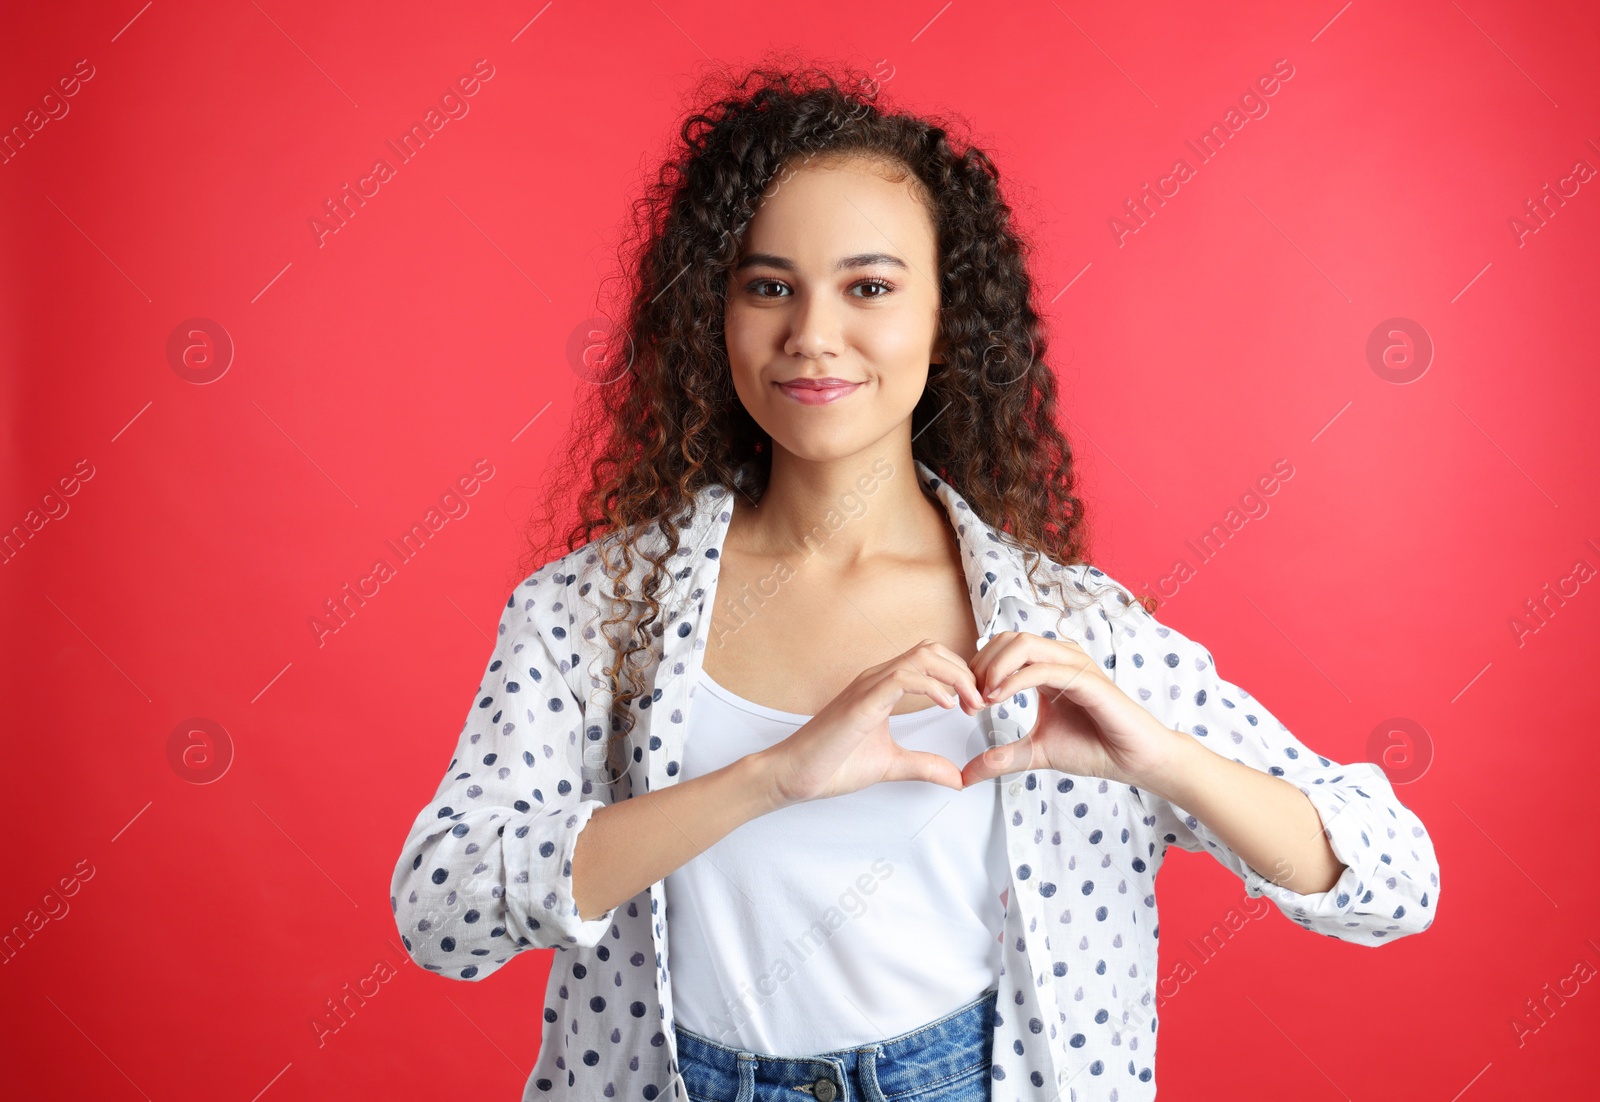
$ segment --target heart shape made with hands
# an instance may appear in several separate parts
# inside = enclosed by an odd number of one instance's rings
[[[1140,786],[1170,763],[1182,738],[1116,685],[1076,641],[1008,630],[992,637],[968,663],[987,708],[995,706],[1029,688],[1037,689],[1038,717],[1031,731],[1019,739],[984,750],[962,768],[963,787],[1006,774],[1033,769],[1046,769]]]

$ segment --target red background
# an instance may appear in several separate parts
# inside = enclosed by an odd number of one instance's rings
[[[1526,1002],[1600,958],[1595,861],[1585,825],[1597,760],[1590,704],[1600,538],[1594,488],[1598,177],[1521,238],[1508,220],[1582,161],[1600,169],[1597,13],[1588,5],[1147,2],[1111,10],[1074,0],[1003,4],[435,4],[129,3],[11,5],[3,17],[0,126],[9,132],[84,58],[95,74],[2,165],[6,388],[0,529],[24,528],[3,561],[9,832],[0,931],[55,913],[4,954],[4,1094],[30,1098],[517,1098],[536,1053],[549,952],[534,952],[487,984],[447,982],[402,955],[386,893],[404,833],[443,775],[523,550],[521,531],[582,383],[566,350],[594,308],[628,204],[679,120],[683,92],[708,65],[747,66],[772,42],[875,67],[893,103],[969,119],[1038,245],[1035,272],[1096,527],[1095,560],[1117,579],[1170,593],[1158,616],[1212,648],[1223,676],[1254,692],[1308,744],[1339,761],[1378,757],[1395,716],[1424,733],[1388,755],[1401,799],[1429,825],[1442,865],[1439,919],[1428,933],[1374,950],[1309,935],[1275,913],[1248,925],[1161,1007],[1162,1098],[1570,1098],[1589,1089],[1600,985],[1587,983],[1534,1019]],[[309,220],[481,58],[495,67],[469,107],[320,245]],[[1164,974],[1242,896],[1237,879],[1199,855],[1176,857],[1161,880]],[[339,631],[318,639],[313,620],[482,459],[495,474]],[[1436,350],[1420,378],[1389,382],[1368,361],[1368,335],[1395,316],[1419,325]],[[168,338],[189,318],[212,319],[235,345],[227,372],[201,385],[173,369]],[[1207,164],[1186,148],[1281,58],[1295,73]],[[1196,175],[1120,245],[1108,219],[1182,156]],[[227,731],[228,770],[212,784],[168,752],[198,716]],[[1282,460],[1295,472],[1208,560],[1191,546]],[[382,960],[398,971],[320,1044],[314,1021]],[[66,899],[50,893],[77,868],[94,872]]]

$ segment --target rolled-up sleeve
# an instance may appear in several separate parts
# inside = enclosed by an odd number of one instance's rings
[[[1238,686],[1220,678],[1211,654],[1201,645],[1155,619],[1119,585],[1119,592],[1100,603],[1111,641],[1108,672],[1117,685],[1170,728],[1193,737],[1213,751],[1268,774],[1284,778],[1306,795],[1321,818],[1325,838],[1345,870],[1327,891],[1304,895],[1275,883],[1247,863],[1193,815],[1151,792],[1139,792],[1161,841],[1194,852],[1207,851],[1242,879],[1250,896],[1267,896],[1283,914],[1303,927],[1352,943],[1374,945],[1426,930],[1434,920],[1439,890],[1439,869],[1432,841],[1420,819],[1400,802],[1382,769],[1368,762],[1341,764],[1313,751],[1297,739],[1260,701]]]
[[[571,866],[577,836],[604,801],[591,796],[592,785],[580,776],[585,707],[562,673],[579,665],[568,644],[567,577],[547,566],[526,579],[511,595],[500,617],[497,641],[440,787],[412,825],[393,875],[390,904],[407,951],[418,965],[454,979],[481,980],[525,948],[593,947],[610,929],[615,908],[581,921],[572,891]]]

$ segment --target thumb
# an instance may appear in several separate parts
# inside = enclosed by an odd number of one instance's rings
[[[895,757],[884,780],[918,780],[943,785],[958,791],[963,789],[962,774],[953,762],[941,755],[928,752],[903,750]]]
[[[1036,747],[1030,734],[1021,739],[988,748],[968,762],[961,771],[963,781],[967,786],[1006,774],[1032,768]]]

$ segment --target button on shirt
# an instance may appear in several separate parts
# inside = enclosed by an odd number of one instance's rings
[[[1028,556],[972,512],[959,493],[919,460],[917,478],[937,495],[957,536],[981,646],[1001,631],[1027,632],[1077,642],[1119,687],[1167,726],[1234,760],[1287,780],[1310,798],[1343,872],[1325,893],[1300,894],[1266,880],[1184,809],[1132,785],[1035,769],[1000,780],[1009,876],[992,1051],[991,1096],[995,1101],[1144,1102],[1154,1098],[1158,918],[1154,882],[1169,847],[1207,852],[1305,930],[1371,947],[1429,928],[1438,901],[1438,868],[1430,837],[1374,764],[1339,764],[1306,747],[1246,691],[1220,678],[1208,650],[1147,614],[1127,589],[1090,564],[1035,563],[1036,598],[1026,579]],[[511,593],[500,619],[498,639],[443,781],[410,830],[393,875],[391,904],[406,950],[420,966],[452,979],[483,980],[525,949],[557,948],[546,994],[541,1048],[522,1098],[686,1100],[677,1060],[663,879],[593,919],[581,920],[572,894],[571,863],[577,836],[599,806],[674,784],[682,772],[686,724],[705,649],[734,488],[717,484],[702,488],[675,522],[681,538],[662,599],[662,632],[633,711],[627,771],[611,783],[605,766],[611,653],[596,618],[642,602],[619,597],[601,562],[602,536],[538,569]],[[980,713],[994,746],[1026,736],[1037,718],[1038,690],[1026,689]],[[626,593],[638,593],[643,570],[637,562]],[[664,539],[651,527],[641,540]]]

